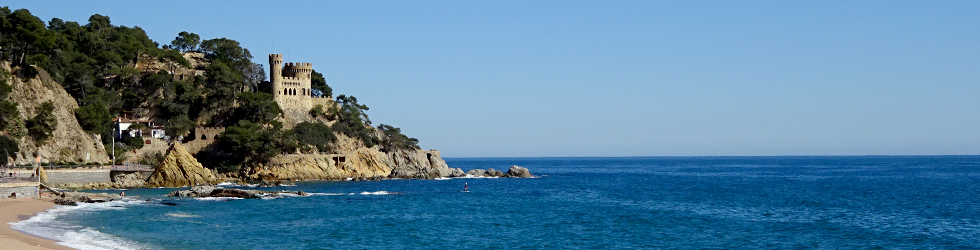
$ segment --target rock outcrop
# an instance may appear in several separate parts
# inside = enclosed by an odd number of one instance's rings
[[[38,74],[34,78],[26,79],[14,76],[7,82],[12,86],[12,91],[8,97],[8,101],[15,103],[20,114],[17,123],[21,123],[35,116],[35,109],[46,102],[51,102],[54,107],[52,114],[57,122],[50,138],[39,145],[34,143],[33,139],[26,135],[26,126],[14,129],[20,131],[8,135],[17,139],[20,150],[13,158],[15,163],[22,164],[28,164],[35,160],[35,152],[41,159],[42,163],[51,162],[105,163],[110,161],[104,146],[98,137],[84,131],[75,117],[75,110],[79,107],[77,103],[60,84],[51,80],[50,75],[42,69],[36,67]],[[1,62],[0,68],[7,72],[13,72],[8,62]],[[6,133],[0,130],[0,134]]]
[[[147,180],[146,176],[138,172],[134,173],[126,174],[119,175],[115,177],[113,183],[116,188],[138,188],[146,186]]]
[[[212,171],[202,166],[179,142],[175,142],[170,146],[164,159],[147,181],[147,187],[174,187],[189,186],[205,184],[214,184],[219,180]]]
[[[445,161],[441,159],[438,151],[433,150],[429,151],[415,150],[400,150],[391,152],[386,155],[387,165],[394,167],[388,177],[393,178],[420,179],[430,179],[442,177],[460,177],[465,175],[461,169],[455,168],[449,168]]]
[[[488,170],[478,169],[474,169],[467,172],[466,173],[467,176],[478,177],[500,177],[523,178],[530,178],[534,177],[527,168],[522,167],[514,165],[509,168],[508,173],[504,173],[498,170],[491,168],[486,169]]]
[[[429,179],[443,177],[460,177],[465,175],[461,169],[449,167],[440,157],[438,151],[408,150],[396,151],[386,154],[372,148],[361,147],[352,152],[344,154],[293,154],[276,156],[266,164],[251,168],[246,177],[252,180],[334,180],[351,178],[357,180],[369,180],[389,178]]]
[[[257,190],[235,189],[229,189],[211,186],[195,186],[188,190],[177,190],[166,195],[169,197],[224,197],[248,199],[257,199],[265,197],[269,197],[271,198],[284,196],[282,195],[286,194],[305,196],[309,195],[302,191],[290,192],[292,191],[267,191]]]
[[[271,159],[269,163],[251,168],[244,178],[254,180],[336,180],[350,178],[366,178],[380,176],[387,176],[392,169],[384,163],[384,155],[366,148],[363,148],[351,154],[339,155],[302,154],[279,155]]]
[[[529,178],[534,177],[529,171],[527,168],[521,167],[516,165],[512,165],[509,169],[506,175],[506,176],[510,177],[525,178]]]

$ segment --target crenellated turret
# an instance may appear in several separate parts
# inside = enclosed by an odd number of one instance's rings
[[[270,82],[272,86],[271,92],[275,100],[284,111],[294,110],[301,113],[308,112],[313,106],[313,102],[322,103],[324,98],[313,100],[311,90],[312,63],[299,63],[295,62],[287,63],[283,63],[283,56],[280,54],[269,54],[270,68]]]

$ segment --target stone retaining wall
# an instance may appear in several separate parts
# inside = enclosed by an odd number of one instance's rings
[[[77,183],[82,184],[104,182],[111,182],[110,175],[111,170],[107,168],[102,169],[98,168],[81,168],[77,169],[64,169],[44,170],[48,178],[48,184],[53,186],[55,185],[67,183]],[[16,175],[21,176],[32,176],[33,172],[32,170],[16,170],[7,172],[16,172]]]
[[[11,194],[15,194],[15,198],[34,198],[38,197],[38,183],[34,182],[25,182],[21,183],[0,183],[0,199],[5,199],[10,198]]]

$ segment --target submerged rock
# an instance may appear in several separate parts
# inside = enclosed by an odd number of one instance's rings
[[[147,181],[147,187],[177,187],[216,183],[218,179],[212,171],[203,167],[179,142],[174,142],[167,151],[166,157]]]

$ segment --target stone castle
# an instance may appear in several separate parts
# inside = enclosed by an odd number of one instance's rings
[[[314,107],[319,104],[325,108],[332,104],[332,97],[328,96],[313,96],[311,90],[312,63],[287,63],[283,64],[283,58],[282,54],[269,54],[270,75],[269,88],[274,97],[274,99],[280,106],[287,117],[308,113]]]

